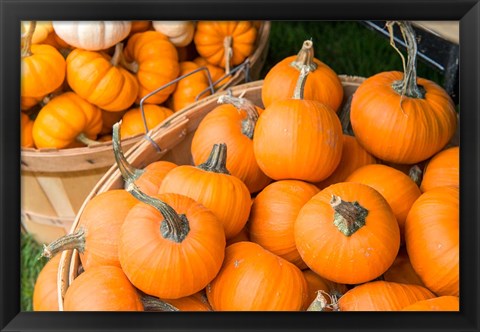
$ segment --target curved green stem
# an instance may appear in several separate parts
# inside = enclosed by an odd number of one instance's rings
[[[423,172],[422,171],[418,165],[413,165],[409,170],[409,176],[417,185],[419,187],[422,181]]]
[[[233,40],[232,36],[226,36],[224,39],[224,44],[225,64],[225,70],[226,74],[229,74],[231,70],[231,60],[233,55],[233,51],[232,46]]]
[[[76,138],[76,140],[88,146],[97,145],[95,144],[100,144],[100,142],[93,140],[87,137],[84,133],[80,133]]]
[[[213,172],[217,173],[230,174],[230,173],[226,167],[227,147],[225,143],[218,144],[214,144],[210,154],[206,162],[197,166],[199,168],[206,171]]]
[[[368,214],[368,210],[363,207],[357,202],[350,202],[344,201],[339,197],[333,194],[330,203],[335,212],[334,217],[334,225],[346,236],[351,236],[358,230],[364,226],[366,222],[365,220]]]
[[[317,65],[314,61],[314,53],[313,42],[310,40],[306,40],[303,44],[301,49],[297,55],[296,59],[290,64],[293,67],[301,71],[303,67],[308,67],[309,71],[314,71],[318,67]]]
[[[61,251],[77,249],[81,253],[83,253],[85,249],[85,230],[82,226],[77,232],[63,236],[54,241],[47,245],[43,245],[43,251],[41,257],[51,258]]]
[[[304,98],[304,89],[307,77],[311,70],[307,67],[303,67],[300,72],[300,74],[296,84],[294,92],[293,99],[303,100]]]
[[[32,55],[31,51],[31,47],[32,39],[36,26],[36,21],[31,21],[29,28],[26,35],[22,40],[23,40],[23,45],[21,53],[21,57],[27,57]]]
[[[179,309],[172,305],[162,300],[155,297],[144,294],[141,295],[141,300],[145,311],[156,312],[167,312],[180,311]]]
[[[242,121],[242,134],[253,140],[254,129],[259,116],[258,112],[254,104],[250,100],[243,98],[239,98],[229,95],[225,94],[225,95],[220,96],[217,102],[220,103],[226,103],[232,105],[239,110],[244,110],[248,116]]]
[[[139,67],[138,63],[134,61],[132,62],[127,62],[124,56],[123,51],[124,47],[123,43],[117,43],[115,47],[115,50],[110,62],[113,66],[117,66],[120,65],[124,67],[130,71],[134,73],[138,73]]]
[[[112,143],[114,155],[117,165],[123,177],[126,184],[136,181],[145,171],[142,169],[138,169],[132,166],[127,160],[123,152],[121,145],[121,140],[120,129],[121,121],[114,124],[112,128]]]

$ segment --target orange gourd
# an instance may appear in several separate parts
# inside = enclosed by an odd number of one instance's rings
[[[120,267],[120,263],[118,257],[118,241],[121,227],[127,214],[133,206],[140,202],[123,189],[114,189],[97,195],[87,202],[83,211],[80,217],[78,230],[72,234],[68,234],[54,241],[44,248],[43,256],[48,257],[59,256],[58,253],[64,250],[75,249],[79,250],[82,265],[85,270],[99,266],[115,266]]]
[[[428,191],[434,188],[442,186],[454,186],[459,187],[459,161],[460,155],[458,146],[449,148],[438,153],[428,162],[424,172],[420,188],[424,192]]]
[[[350,290],[341,297],[338,302],[338,307],[340,311],[398,311],[409,305],[419,301],[434,298],[434,294],[424,287],[416,285],[412,285],[383,281],[374,281],[357,286]]]
[[[258,119],[253,138],[255,156],[260,168],[266,175],[275,180],[288,179],[294,179],[312,182],[317,182],[325,179],[332,174],[339,164],[341,158],[343,145],[342,128],[339,118],[330,107],[317,101],[304,99],[304,86],[310,70],[304,68],[301,72],[294,93],[293,98],[276,102],[267,107]]]
[[[459,311],[459,297],[455,296],[442,296],[434,298],[420,301],[419,301],[409,305],[403,308],[402,311]]]
[[[57,89],[63,84],[65,77],[65,60],[58,50],[49,45],[43,44],[36,44],[32,45],[32,38],[36,24],[33,20],[28,32],[22,40],[21,63],[21,96],[25,97],[42,98]]]
[[[176,194],[165,194],[154,196],[148,196],[144,194],[133,184],[128,184],[128,190],[142,202],[133,207],[126,218],[121,230],[118,253],[122,268],[125,273],[133,284],[144,293],[164,299],[175,299],[191,295],[203,289],[217,274],[223,262],[225,250],[225,235],[221,224],[212,212],[199,203],[188,197]]]
[[[200,56],[206,59],[211,64],[225,68],[227,73],[235,66],[240,64],[249,56],[253,53],[255,41],[257,36],[257,30],[250,21],[199,21],[197,23],[193,41]]]
[[[32,132],[34,121],[31,120],[29,116],[22,112],[21,113],[21,147],[29,148],[33,148],[34,146],[33,134]]]
[[[401,242],[404,243],[404,227],[408,212],[413,204],[421,194],[420,190],[413,180],[408,176],[402,172],[386,165],[374,164],[359,168],[347,177],[346,182],[356,182],[368,185],[378,191],[386,199],[393,211],[400,228]]]
[[[259,193],[254,200],[252,207],[248,224],[249,234],[251,241],[259,244],[266,249],[303,269],[307,267],[300,256],[296,247],[294,233],[294,224],[300,210],[313,196],[319,192],[318,188],[312,184],[296,180],[281,180],[270,184]]]
[[[128,41],[125,48],[123,64],[136,75],[139,85],[138,95],[136,100],[138,104],[142,98],[177,78],[180,71],[178,60],[178,54],[176,48],[168,39],[165,35],[155,31],[146,31],[137,33],[131,36]],[[175,89],[175,84],[173,84],[145,99],[145,103],[160,104],[164,102]]]
[[[129,110],[124,114],[122,118],[121,135],[124,138],[132,137],[140,134],[144,134],[153,129],[163,121],[173,114],[173,111],[170,109],[165,107],[152,104],[143,104],[143,115],[140,107],[133,108]],[[146,126],[145,128],[144,118],[145,117]]]
[[[376,163],[376,158],[374,157],[363,148],[353,136],[343,134],[343,141],[342,156],[338,166],[330,176],[324,180],[315,184],[315,185],[321,189],[325,188],[332,184],[345,181],[348,176],[354,171],[363,166]]]
[[[238,98],[227,95],[223,95],[219,97],[218,102],[224,104],[216,107],[203,118],[194,134],[192,141],[191,150],[194,163],[197,165],[207,159],[213,145],[219,142],[224,142],[227,146],[229,152],[227,156],[226,167],[232,175],[236,176],[244,182],[251,193],[257,192],[264,188],[271,180],[261,170],[258,165],[254,155],[252,139],[256,122],[262,110],[250,101],[244,98]]]
[[[69,286],[65,294],[64,301],[64,311],[143,311],[144,309],[140,296],[120,268],[115,266],[100,266],[88,270],[79,275]]]
[[[438,187],[423,193],[414,203],[407,217],[405,225],[405,236],[406,246],[411,263],[414,269],[428,289],[440,296],[444,295],[459,296],[459,189],[455,187]]]
[[[58,291],[57,282],[58,268],[60,261],[61,255],[57,255],[48,261],[39,273],[35,282],[32,300],[33,311],[59,311],[58,298]]]
[[[207,286],[207,296],[210,304],[215,311],[296,311],[301,310],[307,296],[307,285],[302,273],[296,266],[264,249],[260,245],[250,242],[239,242],[226,247],[225,259],[222,267],[216,278]]]
[[[374,189],[364,184],[343,182],[329,186],[311,198],[301,209],[295,222],[294,230],[296,246],[303,260],[314,272],[331,281],[344,284],[359,284],[375,279],[384,273],[391,265],[397,255],[400,244],[400,234],[398,224],[390,207],[384,198]]]
[[[265,107],[270,106],[273,102],[290,98],[293,95],[299,74],[304,67],[308,68],[310,72],[305,85],[304,99],[311,100],[315,100],[327,105],[337,113],[343,100],[344,91],[340,80],[337,74],[327,65],[314,57],[313,41],[307,39],[303,44],[302,48],[297,55],[288,57],[278,63],[270,69],[265,78],[262,89],[262,100]]]
[[[240,232],[247,222],[251,207],[251,200],[249,191],[245,184],[238,178],[230,174],[225,166],[226,162],[227,150],[226,145],[222,143],[214,145],[206,162],[197,166],[185,165],[181,165],[171,170],[164,179],[159,189],[159,193],[175,193],[187,196],[199,202],[212,211],[223,225],[227,240],[236,235]]]
[[[412,266],[405,247],[403,245],[399,250],[398,254],[393,263],[389,268],[383,275],[383,280],[388,281],[406,284],[414,284],[426,287],[425,286],[415,271]]]
[[[403,73],[395,71],[379,73],[367,79],[361,84],[353,95],[350,118],[352,127],[356,137],[362,146],[377,158],[390,162],[402,164],[413,164],[428,159],[443,148],[447,144],[454,134],[457,126],[457,119],[454,105],[450,97],[445,90],[433,82],[422,78],[417,79],[416,70],[416,56],[417,48],[414,31],[410,24],[402,21],[399,24],[406,39],[408,54],[407,66]]]
[[[106,111],[123,111],[127,109],[134,103],[139,89],[137,81],[134,75],[120,65],[120,61],[122,54],[123,44],[120,43],[115,46],[115,54],[111,57],[103,52],[86,51],[78,48],[73,50],[66,59],[67,67],[67,80],[69,85],[77,94],[91,103],[96,105]]]
[[[176,112],[184,108],[192,103],[205,97],[211,94],[209,82],[205,75],[205,71],[200,71],[185,77],[184,77],[177,82],[175,90],[171,97],[171,107],[174,112]],[[200,68],[201,67],[194,62],[189,61],[180,62],[180,71],[179,76],[184,76]]]
[[[73,92],[66,92],[51,99],[39,112],[33,124],[32,133],[36,148],[54,148],[61,149],[67,147],[77,140],[88,145],[91,140],[95,140],[102,128],[102,117],[100,109],[82,98]]]

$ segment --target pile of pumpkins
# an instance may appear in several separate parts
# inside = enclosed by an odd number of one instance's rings
[[[111,140],[112,124],[122,119],[124,124],[122,131],[125,138],[147,132],[170,115],[196,100],[205,97],[230,79],[229,73],[233,67],[239,65],[253,53],[260,23],[256,21],[127,21],[22,21],[21,81],[21,147],[26,148],[51,149],[63,149],[88,145]],[[167,85],[176,79],[174,84]]]
[[[119,144],[123,122],[113,124],[113,149],[126,186],[102,193],[89,200],[81,215],[78,231],[45,246],[43,256],[52,258],[41,273],[36,283],[33,301],[34,310],[58,310],[56,276],[61,250],[76,248],[80,253],[83,271],[69,286],[64,296],[64,310],[167,311],[386,311],[459,310],[459,147],[448,145],[458,126],[454,104],[443,89],[431,81],[416,77],[415,61],[409,61],[408,75],[401,72],[382,72],[366,79],[353,95],[349,117],[355,136],[345,135],[338,114],[343,98],[342,84],[336,73],[326,64],[314,57],[312,41],[306,40],[298,53],[276,64],[266,75],[262,88],[262,107],[244,98],[222,95],[217,106],[204,117],[194,134],[191,149],[194,165],[177,165],[160,159],[139,170],[128,163]],[[412,30],[408,22],[396,22],[408,38],[409,60],[417,54],[411,52]]]

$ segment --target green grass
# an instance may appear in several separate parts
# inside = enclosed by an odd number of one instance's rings
[[[271,35],[269,51],[262,74],[262,79],[271,67],[281,60],[288,56],[296,54],[301,47],[304,40],[312,38],[314,44],[316,57],[328,65],[338,74],[344,74],[367,77],[382,71],[402,70],[402,65],[400,57],[397,53],[389,44],[389,40],[378,33],[370,30],[365,26],[357,22],[342,22],[338,21],[332,22],[321,21],[317,22],[272,22]],[[31,237],[22,234],[21,263],[21,311],[27,311],[32,309],[31,299],[34,283],[39,272],[45,263],[45,259],[37,262],[36,258],[41,250],[41,246],[35,243]],[[442,74],[418,60],[418,76],[427,78],[441,84],[442,80]]]

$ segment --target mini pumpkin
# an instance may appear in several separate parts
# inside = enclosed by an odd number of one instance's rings
[[[436,154],[427,164],[423,176],[420,188],[423,193],[437,187],[444,186],[454,186],[459,187],[459,163],[460,155],[458,146],[454,147],[451,147]]]
[[[161,106],[153,104],[143,104],[143,115],[142,113],[142,109],[138,106],[127,111],[122,117],[121,136],[124,138],[132,137],[141,134],[145,134],[154,128],[174,113],[171,109]]]
[[[414,303],[407,306],[402,309],[402,311],[459,311],[459,297],[455,296],[440,296],[431,299],[423,300]]]
[[[61,255],[58,255],[48,261],[41,270],[35,282],[32,300],[32,306],[34,311],[59,311],[58,296],[58,292],[57,279],[58,271]]]
[[[178,47],[182,47],[186,46],[192,42],[194,35],[195,29],[195,25],[193,21],[153,21],[152,24],[154,29],[159,32],[167,36],[172,43],[173,44]]]

